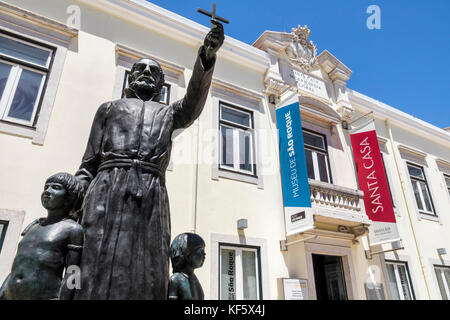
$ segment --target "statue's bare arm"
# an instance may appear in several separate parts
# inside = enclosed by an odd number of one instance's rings
[[[65,267],[66,271],[65,276],[61,284],[60,292],[59,297],[60,300],[72,300],[74,295],[75,289],[68,283],[69,277],[73,274],[67,272],[67,269],[72,266],[75,266],[79,268],[80,264],[81,256],[82,249],[84,241],[84,234],[83,230],[81,226],[77,224],[72,231],[70,235],[70,240],[67,249],[67,253],[65,259]]]

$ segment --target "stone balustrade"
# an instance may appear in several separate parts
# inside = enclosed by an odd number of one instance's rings
[[[363,197],[363,191],[352,189],[324,182],[309,179],[311,203],[313,207],[316,206],[348,210],[354,213],[358,212],[365,216]]]

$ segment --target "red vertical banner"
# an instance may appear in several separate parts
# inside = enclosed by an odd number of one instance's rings
[[[370,244],[373,245],[399,240],[399,236],[396,224],[396,221],[388,184],[379,147],[377,135],[375,130],[369,130],[375,126],[372,121],[365,129],[369,131],[361,131],[351,134],[350,136],[360,189],[364,192],[364,202],[366,214],[373,223],[369,229],[369,236]]]

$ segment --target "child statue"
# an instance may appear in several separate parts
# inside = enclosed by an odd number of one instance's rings
[[[72,299],[75,287],[67,282],[72,274],[67,272],[68,266],[74,266],[76,271],[79,264],[84,238],[84,233],[82,228],[71,215],[79,209],[83,200],[83,187],[73,175],[66,173],[58,173],[47,179],[41,198],[41,203],[48,213],[46,218],[39,218],[26,227],[22,234],[23,237],[18,246],[17,253],[13,263],[11,272],[4,282],[0,290],[0,299],[11,300],[39,300],[62,299],[67,300]],[[62,278],[65,267],[67,271],[63,280]]]
[[[194,273],[194,269],[201,267],[203,265],[205,258],[205,242],[201,237],[193,233],[184,233],[177,236],[172,242],[170,256],[173,269],[173,273],[169,281],[169,285],[168,296],[169,300],[204,300],[204,294],[200,283]]]

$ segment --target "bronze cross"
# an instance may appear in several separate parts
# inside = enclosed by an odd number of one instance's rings
[[[211,17],[211,24],[213,21],[217,21],[217,20],[225,23],[228,24],[229,22],[228,20],[216,15],[216,5],[214,2],[212,5],[212,12],[208,12],[208,11],[202,9],[198,9],[197,11],[210,17]]]

